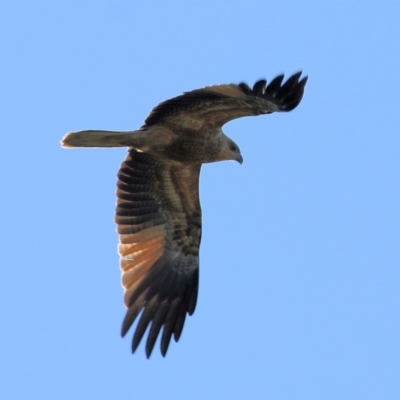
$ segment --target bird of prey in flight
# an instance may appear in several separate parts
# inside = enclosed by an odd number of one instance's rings
[[[202,163],[231,160],[242,163],[243,159],[238,145],[223,133],[222,126],[233,119],[293,110],[301,101],[307,79],[298,72],[284,82],[284,75],[280,75],[267,84],[266,80],[258,80],[251,89],[246,83],[215,85],[191,91],[160,103],[151,112],[140,129],[126,132],[93,130],[67,133],[62,140],[63,148],[84,147],[128,147],[128,153],[118,172],[116,213],[115,220],[119,237],[118,249],[124,294],[124,301],[127,311],[122,326],[122,337],[126,334],[140,313],[133,337],[132,352],[136,350],[149,325],[145,351],[148,358],[163,327],[160,345],[162,356],[166,354],[172,335],[177,342],[180,337],[187,314],[192,315],[196,306],[199,276],[199,250],[201,235],[201,209],[199,201],[199,176]]]

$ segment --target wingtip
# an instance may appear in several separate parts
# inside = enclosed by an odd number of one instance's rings
[[[304,76],[301,80],[300,78],[303,72],[298,70],[298,72],[290,76],[286,81],[276,92],[275,96],[276,100],[280,102],[280,110],[286,112],[291,111],[297,107],[300,103],[304,94],[304,90],[309,76]]]
[[[305,76],[299,81],[299,85],[302,85],[303,87],[304,88],[307,82],[309,77],[307,75]]]
[[[304,89],[308,79],[308,76],[301,77],[303,73],[301,70],[291,75],[284,83],[285,75],[281,74],[277,76],[268,84],[266,80],[262,79],[258,80],[254,85],[252,89],[246,84],[242,83],[238,85],[242,92],[247,95],[264,98],[276,104],[280,111],[290,111],[297,107],[303,97]]]
[[[151,353],[152,353],[152,349],[150,350],[148,350],[147,347],[145,352],[146,354],[146,358],[149,359],[150,359]]]
[[[126,335],[129,329],[130,328],[127,328],[123,326],[122,327],[120,333],[121,338],[124,338]]]
[[[163,348],[161,345],[161,354],[163,358],[165,358],[168,350],[168,346],[167,348]]]

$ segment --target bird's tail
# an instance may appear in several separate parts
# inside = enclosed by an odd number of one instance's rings
[[[61,144],[63,148],[86,147],[127,147],[132,146],[142,132],[140,131],[125,131],[127,132],[114,131],[86,130],[85,131],[73,132],[68,133],[62,138]]]

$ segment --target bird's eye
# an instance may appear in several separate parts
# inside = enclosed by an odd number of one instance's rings
[[[230,146],[231,151],[235,152],[236,150],[237,152],[237,148],[236,145],[232,143]]]

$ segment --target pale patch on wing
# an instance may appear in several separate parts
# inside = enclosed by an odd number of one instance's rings
[[[141,233],[125,234],[119,234],[120,242],[121,243],[125,244],[130,243],[137,243],[146,242],[150,240],[158,238],[160,235],[160,231],[158,225],[157,227],[153,227],[140,232]],[[165,232],[161,235],[165,236]],[[123,228],[124,232],[127,229]]]
[[[124,289],[124,303],[127,308],[129,307],[129,301],[134,291],[148,272],[149,270],[163,254],[164,250],[164,239],[163,230],[160,230],[158,237],[148,240],[141,239],[142,234],[128,235],[123,235],[128,237],[127,243],[120,243],[118,247],[118,251],[121,258],[120,261],[120,266],[122,273],[121,281]],[[135,239],[130,239],[129,236],[135,236]],[[143,236],[147,236],[145,233]]]
[[[240,89],[238,85],[234,84],[220,84],[222,85],[217,85],[207,86],[200,90],[203,90],[209,92],[217,93],[223,95],[233,97],[240,97],[245,98],[247,95]]]

